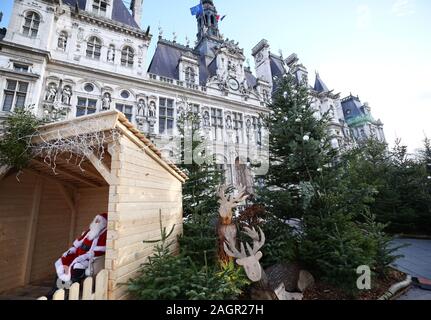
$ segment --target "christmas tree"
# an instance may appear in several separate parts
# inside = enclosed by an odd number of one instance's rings
[[[335,159],[335,152],[331,146],[327,130],[328,114],[317,114],[312,105],[308,88],[306,82],[299,82],[295,76],[289,73],[277,81],[272,103],[268,107],[270,114],[263,117],[265,125],[269,133],[270,167],[264,183],[259,193],[260,199],[266,206],[268,211],[282,218],[302,217],[315,195],[319,193],[324,186],[321,182],[323,171],[331,166],[331,162]]]
[[[206,258],[211,263],[215,259],[216,251],[216,224],[218,217],[218,198],[217,191],[222,179],[222,174],[218,169],[214,159],[210,144],[201,130],[201,119],[200,114],[193,110],[192,106],[184,99],[183,104],[185,107],[178,121],[178,129],[180,134],[181,144],[181,164],[178,166],[187,174],[189,178],[183,186],[183,208],[185,220],[184,227],[184,235],[181,239],[181,247],[183,252],[194,260],[204,265]]]

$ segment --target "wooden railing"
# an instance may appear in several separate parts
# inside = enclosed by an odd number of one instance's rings
[[[52,300],[107,300],[108,296],[108,270],[102,270],[97,274],[95,282],[95,290],[93,293],[93,278],[89,277],[85,279],[82,286],[82,291],[80,283],[76,283],[72,284],[68,291],[68,295],[66,299],[66,289],[61,289],[57,290],[54,294]],[[36,300],[48,300],[48,297],[41,297]]]

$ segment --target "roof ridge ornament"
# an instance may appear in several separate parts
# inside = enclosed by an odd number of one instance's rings
[[[160,23],[158,28],[159,34],[159,39],[162,39],[163,37],[163,30],[161,26],[160,27]]]

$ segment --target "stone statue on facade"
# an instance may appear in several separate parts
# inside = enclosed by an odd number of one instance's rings
[[[58,92],[56,84],[52,83],[51,82],[48,86],[45,98],[45,100],[49,102],[53,102],[55,101],[57,96],[57,92]]]
[[[112,46],[110,46],[108,50],[107,57],[107,61],[110,62],[114,62],[115,58],[115,48]]]
[[[240,90],[241,94],[245,95],[249,93],[250,88],[246,79],[245,78],[241,84]]]
[[[209,112],[207,111],[205,111],[203,115],[203,123],[204,127],[208,128],[209,126],[210,128],[210,119]]]
[[[105,92],[102,99],[102,110],[110,110],[111,106],[111,101],[112,101],[110,93],[106,92]]]
[[[146,117],[148,116],[148,112],[147,107],[144,100],[142,99],[140,99],[137,105],[138,113],[137,115],[141,117]]]
[[[226,129],[228,130],[232,130],[233,126],[232,125],[232,120],[230,115],[229,114],[226,118]]]
[[[155,118],[156,116],[156,103],[153,101],[151,101],[149,107],[149,117],[151,118]]]
[[[66,50],[67,40],[67,35],[63,32],[61,33],[60,34],[58,40],[58,45],[57,43],[58,48],[64,51]]]
[[[61,102],[66,105],[70,105],[71,104],[72,90],[70,86],[65,86],[62,91]]]
[[[248,136],[249,136],[251,131],[252,125],[252,123],[250,119],[247,119],[246,124],[246,131]]]

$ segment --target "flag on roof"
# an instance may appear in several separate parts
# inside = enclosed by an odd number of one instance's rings
[[[226,15],[220,16],[222,15],[217,15],[216,17],[218,22],[219,21],[223,21],[225,19]]]
[[[201,2],[200,4],[195,6],[191,8],[190,9],[192,15],[197,16],[203,13],[203,6]]]

